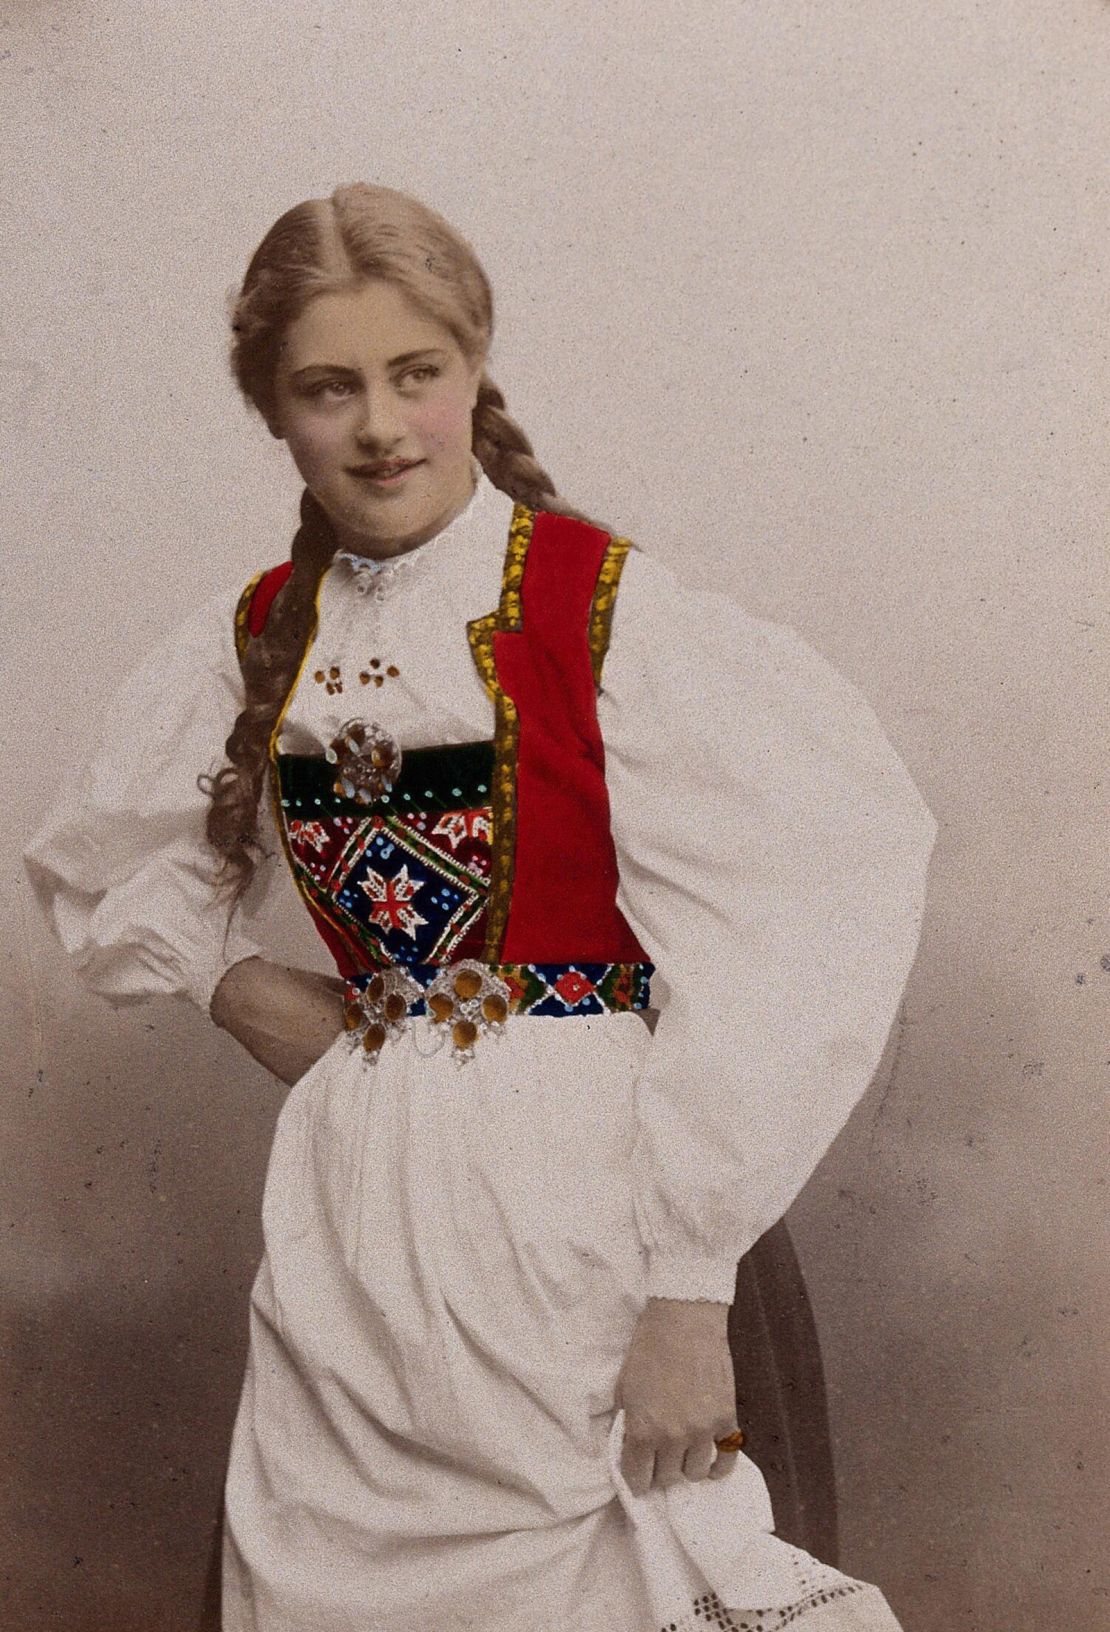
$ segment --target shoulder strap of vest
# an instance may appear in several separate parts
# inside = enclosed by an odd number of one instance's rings
[[[536,511],[535,521],[542,519],[541,535],[548,547],[557,550],[578,547],[588,572],[593,572],[600,551],[588,614],[588,639],[594,683],[600,688],[602,670],[610,641],[613,615],[624,565],[631,550],[635,547],[630,539],[605,532],[589,523],[552,512]]]
[[[275,598],[292,573],[294,563],[287,561],[271,569],[260,571],[247,584],[240,597],[236,610],[234,624],[236,648],[241,663],[251,641],[263,631]]]

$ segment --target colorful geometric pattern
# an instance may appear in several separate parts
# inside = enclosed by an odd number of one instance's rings
[[[423,991],[442,978],[445,970],[482,953],[491,869],[492,812],[489,804],[459,802],[488,796],[493,745],[483,743],[409,753],[392,793],[368,808],[334,793],[331,768],[317,756],[277,755],[278,801],[296,881],[316,912],[337,930],[363,973],[352,978],[348,994],[355,996],[382,970],[402,970]],[[484,959],[481,966],[505,985],[509,1012],[563,1017],[644,1009],[650,1002],[651,963],[491,963]],[[407,1016],[428,1013],[423,998],[411,996],[405,1005]]]
[[[360,967],[444,963],[481,943],[490,872],[491,813],[488,804],[460,805],[458,801],[488,787],[474,775],[460,776],[458,763],[432,767],[425,752],[422,780],[440,786],[418,791],[419,802],[437,808],[413,809],[414,789],[395,786],[391,795],[366,808],[335,794],[328,782],[329,768],[314,756],[278,756],[279,800],[291,860],[298,883],[316,911],[339,932]],[[438,808],[446,798],[455,808]]]
[[[650,980],[655,968],[651,963],[618,963],[600,964],[583,962],[555,964],[483,964],[508,987],[510,1014],[530,1013],[561,1017],[642,1010],[650,1005]],[[407,963],[405,973],[426,989],[443,973],[443,964]],[[374,977],[368,973],[349,982],[349,989],[353,994]],[[423,999],[415,999],[409,1006],[409,1014],[426,1013]]]

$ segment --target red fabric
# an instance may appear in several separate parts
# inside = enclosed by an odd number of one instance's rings
[[[293,561],[287,561],[265,573],[259,581],[252,596],[247,617],[247,628],[252,638],[257,637],[264,629],[273,601],[292,573]]]
[[[354,955],[346,939],[336,927],[332,924],[306,895],[301,895],[308,907],[313,923],[336,963],[338,972],[343,978],[348,979],[361,972],[364,964]]]
[[[503,962],[645,961],[647,956],[615,903],[619,878],[613,839],[588,635],[589,617],[597,576],[610,538],[604,532],[572,519],[541,512],[536,515],[522,583],[523,629],[494,634],[494,655],[500,686],[517,706],[520,730],[516,770],[516,836],[511,904],[500,956]]]

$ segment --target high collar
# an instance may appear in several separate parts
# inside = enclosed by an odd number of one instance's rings
[[[336,583],[353,586],[359,594],[380,600],[400,586],[424,577],[431,567],[447,571],[453,563],[471,562],[474,552],[503,551],[513,508],[513,500],[491,483],[476,461],[477,472],[475,487],[465,507],[438,533],[424,543],[398,555],[382,558],[370,557],[343,550],[336,552],[329,570]]]
[[[466,504],[440,531],[421,544],[399,554],[385,557],[373,557],[346,550],[338,550],[333,558],[334,563],[348,563],[350,570],[375,576],[429,551],[437,553],[438,547],[452,540],[471,535],[487,519],[495,497],[511,503],[489,480],[477,459],[473,458],[474,487]]]

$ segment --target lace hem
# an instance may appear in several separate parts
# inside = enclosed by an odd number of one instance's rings
[[[764,1609],[728,1609],[714,1592],[709,1592],[694,1600],[690,1613],[677,1620],[667,1621],[659,1627],[658,1632],[779,1632],[802,1618],[839,1600],[861,1593],[864,1589],[861,1583],[846,1581],[814,1589],[803,1598],[787,1605]]]

